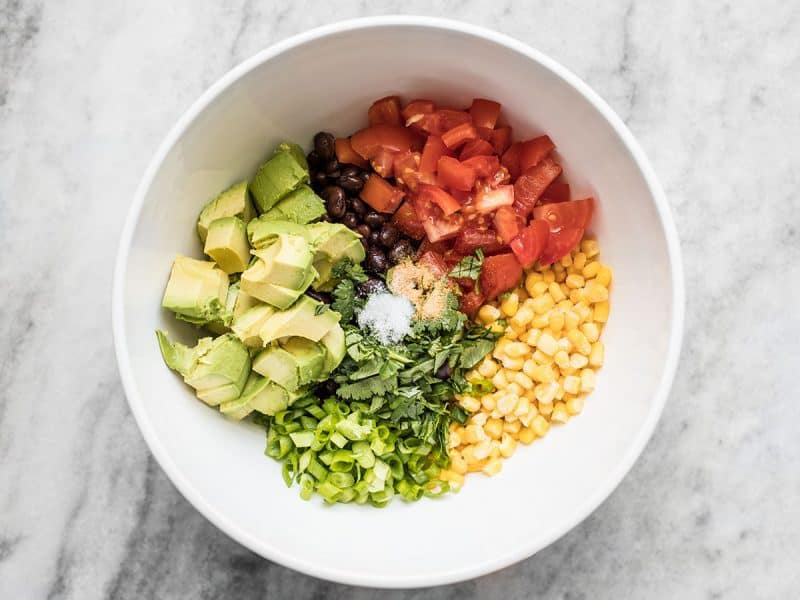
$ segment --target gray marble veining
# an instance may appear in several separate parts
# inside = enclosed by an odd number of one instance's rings
[[[149,454],[125,403],[113,358],[109,312],[112,262],[123,219],[146,163],[170,125],[211,82],[262,47],[304,29],[347,17],[394,13],[437,14],[485,25],[519,38],[563,62],[604,96],[625,120],[650,156],[673,206],[684,251],[688,299],[685,347],[671,399],[650,445],[618,490],[587,520],[539,555],[495,574],[450,587],[382,593],[389,598],[788,598],[800,596],[800,343],[800,185],[797,143],[800,133],[800,4],[780,1],[630,3],[431,1],[318,3],[301,1],[253,2],[55,2],[0,0],[0,291],[0,596],[7,598],[124,598],[169,597],[370,598],[377,592],[325,583],[264,561],[218,532],[176,492]]]

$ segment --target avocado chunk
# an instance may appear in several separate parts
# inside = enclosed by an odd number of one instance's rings
[[[253,360],[253,370],[268,378],[289,391],[295,391],[300,387],[319,379],[322,374],[325,361],[325,350],[317,343],[301,337],[291,337],[278,344],[274,343],[256,356]]]
[[[225,316],[229,317],[234,314],[236,303],[240,293],[238,280],[234,283],[229,284],[225,307]],[[217,335],[221,335],[230,331],[229,325],[231,320],[229,320],[227,325],[222,319],[217,319],[217,320],[206,323],[205,326],[210,332]]]
[[[251,398],[250,403],[253,409],[261,413],[272,416],[285,409],[298,398],[303,394],[289,392],[277,384],[271,382],[267,379],[262,379],[266,383],[260,391]]]
[[[317,291],[330,291],[337,283],[332,277],[332,270],[341,260],[348,258],[354,263],[361,263],[365,257],[365,251],[359,235],[343,225],[323,222],[309,226],[310,236],[316,247],[313,265],[318,274],[312,285]]]
[[[269,382],[252,371],[249,375],[244,388],[239,398],[221,403],[219,407],[220,412],[233,419],[240,420],[250,414],[253,410],[251,401]]]
[[[309,228],[300,224],[285,220],[270,220],[266,214],[249,222],[247,228],[248,238],[252,247],[256,249],[262,249],[272,244],[279,235],[284,234],[298,236],[302,237],[310,242],[311,240]]]
[[[303,183],[309,183],[308,165],[301,148],[295,144],[282,143],[270,159],[259,168],[250,184],[250,190],[260,213],[264,213],[271,209],[280,200]]]
[[[327,377],[340,364],[344,357],[346,352],[346,345],[344,332],[340,325],[337,324],[319,340],[325,351],[324,375]]]
[[[197,227],[198,233],[202,241],[205,242],[210,224],[216,219],[234,216],[238,217],[246,224],[256,215],[249,196],[247,181],[236,184],[225,190],[207,204],[202,210],[199,217]]]
[[[193,349],[178,343],[171,343],[163,332],[157,331],[159,345],[166,365],[183,375],[184,381],[196,390],[197,397],[212,406],[238,398],[242,392],[251,367],[250,355],[239,339],[231,334],[226,334],[214,339],[202,338]]]
[[[236,284],[236,295],[232,309],[230,309],[234,320],[248,310],[261,303],[258,300],[240,289],[240,282]]]
[[[314,255],[308,242],[300,236],[279,234],[273,243],[265,248],[253,251],[254,255],[260,259],[243,273],[241,279],[241,287],[248,294],[262,301],[274,304],[280,308],[285,308],[295,301],[293,297],[288,303],[286,298],[275,298],[281,294],[274,287],[285,288],[301,294],[308,287],[315,276],[312,265]]]
[[[244,222],[239,217],[224,217],[213,221],[209,226],[204,248],[204,252],[212,258],[225,273],[229,274],[242,272],[246,269],[250,258],[250,249]]]
[[[325,351],[322,346],[318,343],[302,337],[291,337],[281,344],[284,350],[290,353],[295,359],[298,369],[300,384],[302,386],[315,381],[318,381],[323,370],[325,359]]]
[[[193,259],[180,255],[175,258],[162,301],[162,306],[175,312],[178,318],[195,324],[202,325],[214,321],[219,321],[224,325],[229,325],[231,317],[225,307],[229,283],[227,275],[212,262]]]
[[[320,218],[326,213],[326,209],[320,197],[307,185],[303,184],[283,198],[274,206],[261,216],[266,219],[289,221],[300,224],[307,224]]]
[[[312,269],[310,269],[306,279],[297,290],[271,284],[265,284],[262,289],[263,299],[269,304],[279,309],[283,310],[289,308],[303,293],[310,285],[316,276],[316,272]]]
[[[303,294],[292,307],[287,310],[276,312],[265,321],[259,333],[265,345],[275,339],[292,336],[302,337],[317,342],[337,324],[341,315],[329,309],[326,305]]]
[[[259,333],[265,322],[276,312],[274,308],[265,304],[258,304],[244,312],[233,320],[232,328],[233,332],[242,342],[246,346],[252,348],[258,348],[264,346]]]

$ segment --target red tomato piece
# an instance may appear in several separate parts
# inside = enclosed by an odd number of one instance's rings
[[[548,204],[536,207],[533,212],[535,219],[541,219],[548,223],[551,232],[556,233],[562,229],[569,228],[585,229],[591,220],[593,212],[593,198],[589,198],[567,202],[555,203]]]
[[[431,100],[417,99],[411,101],[402,109],[401,114],[405,124],[408,126],[417,121],[423,115],[433,113],[435,110],[435,105]]]
[[[380,124],[360,130],[352,135],[350,139],[353,150],[366,159],[372,159],[382,150],[393,152],[404,152],[410,149],[414,141],[413,132],[402,126]]]
[[[400,204],[404,196],[404,192],[394,187],[379,175],[373,174],[367,180],[359,195],[361,199],[378,212],[390,213],[394,213]]]
[[[392,222],[402,233],[415,240],[420,240],[425,237],[425,231],[420,220],[417,216],[410,201],[405,201],[399,207],[392,217]]]
[[[475,207],[478,212],[483,213],[489,213],[503,206],[511,206],[514,202],[515,193],[513,185],[501,185],[497,187],[479,190],[475,197]]]
[[[490,229],[469,224],[458,233],[453,250],[464,257],[471,254],[477,249],[481,247],[486,254],[496,253],[503,248],[503,244],[499,241],[496,233]]]
[[[513,253],[505,253],[485,258],[479,279],[479,288],[481,293],[485,295],[486,300],[491,300],[503,293],[517,287],[522,277],[522,267]]]
[[[454,239],[440,240],[436,242],[431,242],[426,236],[422,241],[418,249],[417,256],[421,256],[427,252],[432,251],[444,257],[452,250]],[[420,225],[421,227],[421,220]]]
[[[537,219],[532,219],[528,226],[521,230],[517,237],[511,241],[510,246],[515,255],[523,267],[527,268],[533,265],[542,253],[548,242],[550,236],[549,227],[545,221]]]
[[[441,188],[434,185],[420,184],[419,189],[419,195],[423,197],[425,201],[431,202],[436,205],[441,209],[445,216],[449,216],[458,211],[462,208],[461,204],[451,195]]]
[[[494,213],[494,225],[498,235],[503,242],[507,244],[511,242],[519,234],[521,226],[521,220],[513,210],[507,206],[502,206]]]
[[[335,141],[335,151],[337,159],[340,163],[347,164],[352,164],[364,168],[368,166],[369,162],[353,150],[349,138],[337,138]]]
[[[473,124],[477,127],[494,128],[498,119],[501,108],[500,104],[491,100],[476,98],[472,102],[469,112],[472,118]]]
[[[484,303],[485,299],[484,295],[473,291],[469,291],[461,296],[459,310],[471,318],[473,318],[479,309]]]
[[[439,159],[448,152],[440,137],[432,135],[427,138],[421,156],[421,160],[419,168],[420,172],[433,174],[437,171]]]
[[[520,175],[519,157],[520,155],[521,145],[519,142],[515,142],[509,146],[509,147],[503,154],[501,160],[502,165],[506,167],[513,181]]]
[[[468,141],[478,139],[477,132],[472,124],[468,122],[456,126],[446,131],[442,136],[442,140],[447,148],[455,148]]]
[[[439,159],[437,167],[438,179],[440,184],[452,189],[466,191],[471,190],[474,184],[477,175],[475,169],[468,165],[448,156],[443,156]]]
[[[430,242],[435,242],[455,238],[463,225],[463,218],[458,214],[454,214],[448,217],[444,215],[443,211],[439,207],[428,200],[422,194],[417,194],[413,199],[414,210],[421,221],[423,227]]]
[[[491,139],[489,140],[493,146],[496,154],[501,155],[508,149],[511,143],[511,135],[512,131],[511,127],[505,126],[507,127],[499,127],[491,131]]]
[[[461,163],[473,169],[478,177],[493,177],[500,168],[500,161],[496,156],[490,155],[481,155],[470,157]]]
[[[539,258],[539,263],[544,266],[551,264],[559,260],[577,246],[582,238],[584,232],[583,228],[566,227],[556,233],[550,232],[546,245]]]
[[[394,171],[394,164],[397,153],[382,149],[371,159],[370,163],[373,170],[383,178],[389,178],[393,177]]]
[[[559,182],[554,182],[542,193],[541,204],[550,203],[555,203],[566,202],[570,200],[570,188],[567,183]]]
[[[545,135],[523,142],[521,146],[519,161],[520,171],[524,173],[544,159],[555,147],[552,141],[547,135]]]
[[[393,172],[397,183],[404,185],[414,192],[422,179],[419,169],[420,157],[420,153],[408,151],[403,153],[394,154]]]
[[[446,263],[441,255],[434,251],[426,251],[420,255],[417,261],[417,265],[425,268],[437,277],[442,277],[447,274],[449,270]]]
[[[476,127],[476,131],[478,134],[479,139],[489,142],[492,140],[493,129],[484,127]]]
[[[440,125],[446,131],[459,125],[471,122],[471,116],[465,111],[442,108],[437,111]]]
[[[463,161],[472,157],[480,155],[492,155],[494,152],[494,148],[488,141],[481,139],[476,139],[468,142],[464,145],[458,158]]]
[[[393,125],[404,125],[401,115],[400,108],[400,102],[398,96],[387,96],[376,101],[371,105],[368,111],[368,121],[370,126],[382,124]]]
[[[538,200],[547,187],[560,175],[562,171],[561,166],[550,157],[546,157],[540,161],[537,165],[518,177],[514,185],[515,193],[515,199],[519,206],[518,207],[520,214],[529,215]]]

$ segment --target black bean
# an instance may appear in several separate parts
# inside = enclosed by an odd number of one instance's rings
[[[375,230],[380,229],[385,221],[385,217],[379,213],[374,211],[370,211],[363,217],[365,223]]]
[[[375,273],[384,273],[388,268],[388,261],[383,251],[376,247],[371,246],[367,252],[366,261],[368,269]]]
[[[360,178],[361,170],[358,166],[352,165],[346,165],[342,170],[342,176],[354,176]]]
[[[381,230],[380,235],[380,242],[385,248],[390,249],[397,243],[399,237],[399,233],[396,227],[390,223],[386,223]]]
[[[347,212],[341,219],[341,223],[347,227],[351,229],[355,229],[359,225],[359,221],[358,216],[351,212]]]
[[[368,226],[364,224],[359,224],[355,229],[355,231],[361,235],[364,238],[370,239],[371,231],[369,227]]]
[[[327,213],[333,217],[338,219],[344,216],[347,209],[344,191],[339,186],[326,186],[321,193],[321,197],[325,200]]]
[[[449,379],[451,372],[451,368],[448,362],[441,365],[437,371],[436,370],[435,376],[440,379]]]
[[[374,245],[376,246],[380,244],[379,238],[380,234],[379,231],[372,231],[369,235],[368,237],[370,245]]]
[[[323,161],[329,161],[335,157],[335,139],[332,134],[325,132],[319,132],[314,137],[314,149]]]
[[[364,182],[365,184],[369,178],[371,174],[368,170],[365,170],[361,172],[360,176]]]
[[[323,171],[313,171],[311,174],[311,184],[315,191],[319,191],[326,186],[328,182],[327,177]]]
[[[362,217],[370,210],[368,205],[359,198],[352,198],[350,202],[351,209],[357,214]]]
[[[366,238],[360,238],[360,242],[361,242],[363,247],[366,253],[369,250],[370,244],[368,239]]]
[[[330,397],[335,395],[336,391],[338,388],[338,384],[331,379],[321,383],[316,387],[315,392],[318,398],[322,399],[326,399]]]
[[[307,156],[307,161],[310,168],[315,169],[320,167],[323,163],[323,162],[316,150],[312,150]]]
[[[388,257],[392,264],[396,264],[413,255],[415,251],[413,245],[409,240],[404,238],[405,239],[400,239],[390,251]]]
[[[320,292],[316,291],[311,288],[308,288],[305,293],[312,298],[318,301],[326,304],[330,304],[332,300],[330,295],[324,292]]]
[[[333,158],[325,164],[325,174],[330,178],[337,178],[341,175],[340,166],[337,159]]]
[[[359,297],[364,298],[373,294],[384,293],[388,293],[388,288],[382,279],[372,278],[357,285],[357,293]]]
[[[336,179],[337,184],[348,192],[352,194],[359,192],[363,187],[363,182],[358,176],[350,175],[345,175],[344,173]]]

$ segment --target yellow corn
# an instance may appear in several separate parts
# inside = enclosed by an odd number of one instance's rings
[[[469,422],[471,424],[478,425],[483,427],[487,421],[487,415],[483,412],[477,412],[471,416]]]
[[[558,384],[553,381],[551,382],[538,384],[535,389],[535,395],[538,401],[546,403],[552,402],[553,399],[558,388]]]
[[[476,460],[482,460],[488,458],[492,448],[490,440],[487,439],[478,443],[473,446],[473,454]]]
[[[549,317],[552,311],[548,311],[541,314],[536,314],[531,322],[532,327],[543,329],[549,325]]]
[[[516,293],[512,292],[507,294],[501,303],[500,309],[505,315],[509,317],[513,317],[516,313],[519,307],[519,297]]]
[[[583,287],[585,283],[584,279],[581,275],[575,274],[570,274],[566,279],[565,283],[569,287],[574,289],[578,289]]]
[[[566,423],[569,418],[566,403],[560,402],[554,406],[553,411],[550,417],[550,421],[556,423]]]
[[[461,443],[461,438],[459,434],[455,431],[450,431],[449,436],[449,442],[448,444],[450,448],[454,448],[458,447]]]
[[[508,421],[504,422],[503,427],[503,431],[512,434],[517,434],[521,429],[521,423],[517,420],[513,421]]]
[[[565,318],[562,312],[551,312],[550,315],[548,324],[551,330],[554,334],[558,334],[563,328],[565,323]]]
[[[581,369],[588,364],[588,359],[586,355],[575,353],[570,356],[570,366],[574,369]]]
[[[535,431],[530,427],[525,427],[519,432],[518,441],[526,445],[530,444],[536,439],[537,435]]]
[[[450,457],[451,463],[450,467],[454,472],[464,475],[467,471],[467,465],[465,460],[460,452],[454,450],[450,452]]]
[[[560,369],[564,369],[569,367],[569,355],[567,351],[563,350],[559,350],[554,356],[554,362]]]
[[[481,398],[481,403],[484,410],[491,412],[496,408],[496,400],[493,395],[489,394]]]
[[[490,304],[486,304],[481,307],[478,312],[478,317],[484,324],[488,325],[493,323],[498,320],[501,316],[500,310]]]
[[[574,310],[578,315],[581,322],[592,321],[592,310],[586,302],[580,301],[575,305]]]
[[[519,396],[524,394],[524,389],[515,381],[511,381],[508,385],[505,390],[505,394],[511,394]],[[507,373],[507,377],[511,376]]]
[[[539,338],[537,342],[537,349],[543,353],[549,356],[553,356],[557,352],[558,348],[556,341],[554,337],[545,331]]]
[[[553,407],[553,403],[551,402],[545,403],[541,401],[538,405],[538,411],[542,416],[547,417],[552,413]]]
[[[612,276],[612,272],[610,268],[602,264],[595,279],[598,284],[607,288],[611,284]]]
[[[513,453],[516,447],[516,442],[510,434],[504,433],[500,442],[499,446],[500,454],[506,458],[510,457]]]
[[[610,305],[609,301],[595,303],[593,317],[596,322],[604,323],[607,322],[610,310]]]
[[[580,319],[577,313],[572,310],[569,310],[564,313],[565,323],[565,327],[568,332],[575,329],[579,326]]]
[[[600,269],[600,263],[596,261],[593,261],[586,264],[582,271],[583,276],[587,279],[590,279],[596,277]]]
[[[530,411],[530,402],[527,397],[522,397],[520,398],[518,403],[514,410],[513,415],[517,417],[521,418],[527,415]]]
[[[588,282],[584,290],[584,296],[589,302],[594,303],[602,302],[608,300],[609,295],[607,287],[598,282],[600,275],[598,275],[598,279],[592,280]]]
[[[460,401],[462,407],[469,412],[475,412],[479,410],[481,405],[480,401],[476,398],[469,396],[463,396]]]
[[[596,323],[590,322],[581,325],[580,329],[590,343],[596,342],[599,338],[600,333],[599,328]]]
[[[584,334],[577,328],[567,332],[567,337],[576,351],[587,356],[591,353],[591,345]]]
[[[599,254],[599,245],[597,241],[592,239],[584,239],[581,243],[580,248],[583,253],[589,258],[593,258]]]
[[[554,282],[548,285],[548,291],[554,302],[557,303],[562,301],[566,299],[566,295],[558,283]]]
[[[519,401],[519,397],[515,395],[509,394],[499,399],[497,403],[497,409],[503,416],[509,415],[513,412],[517,405]]]
[[[552,270],[548,270],[543,272],[543,278],[544,282],[548,283],[552,283],[555,279],[555,274]]]
[[[516,372],[514,376],[515,378],[515,382],[521,386],[525,390],[529,390],[533,388],[534,384],[530,377],[529,377],[523,372]]]
[[[604,344],[600,341],[596,341],[591,347],[591,351],[589,355],[589,364],[594,367],[599,367],[603,365],[604,359]]]
[[[540,415],[535,418],[531,424],[531,427],[535,432],[538,437],[543,437],[549,430],[550,426],[549,422],[542,416]]]
[[[515,315],[508,320],[510,324],[515,327],[523,327],[532,321],[534,315],[533,311],[529,308],[524,305],[519,308]]]
[[[508,383],[504,370],[499,370],[491,379],[492,383],[496,389],[501,390],[507,387]]]
[[[540,350],[537,349],[532,355],[534,361],[539,364],[552,364],[552,357],[547,355]]]
[[[520,357],[513,358],[508,356],[504,356],[501,360],[502,363],[505,368],[517,371],[522,369],[524,362],[524,358]]]
[[[524,343],[520,342],[513,342],[506,345],[505,349],[505,354],[509,357],[513,358],[517,358],[522,357],[529,353],[530,349],[528,345]]]
[[[464,437],[465,442],[469,444],[474,444],[479,442],[489,440],[483,428],[479,425],[472,425],[468,425],[465,429],[466,433]]]
[[[576,415],[583,411],[584,405],[584,399],[581,397],[574,397],[569,399],[566,403],[567,412],[571,415]]]
[[[495,458],[490,460],[483,466],[481,470],[485,475],[489,476],[493,476],[499,473],[502,469],[502,462],[497,458]]]
[[[586,264],[587,260],[586,254],[582,252],[577,252],[573,258],[572,265],[575,271],[581,271]]]
[[[576,394],[580,391],[581,381],[579,377],[571,375],[564,377],[563,385],[563,389],[567,392],[571,394]]]
[[[490,418],[484,426],[484,431],[487,435],[493,439],[500,439],[501,435],[503,432],[503,421],[500,419]]]
[[[581,371],[580,376],[580,391],[586,393],[593,391],[595,387],[596,381],[596,376],[594,371],[590,368],[586,368]]]

